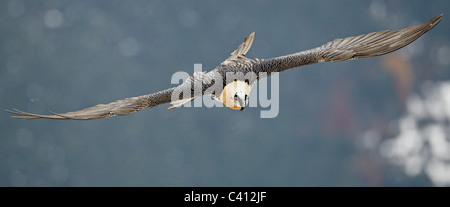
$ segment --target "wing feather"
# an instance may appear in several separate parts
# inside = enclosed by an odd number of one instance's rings
[[[279,72],[296,67],[323,62],[330,62],[364,58],[382,55],[395,51],[411,43],[438,24],[441,20],[442,14],[423,24],[408,27],[401,30],[393,31],[386,30],[353,37],[349,37],[340,39],[336,39],[321,46],[313,49],[304,51],[297,53],[270,59],[261,60],[259,70],[263,72]]]
[[[41,118],[65,120],[69,119],[74,120],[88,120],[104,118],[119,115],[121,116],[136,112],[146,108],[151,108],[160,104],[169,103],[171,99],[171,95],[174,88],[173,88],[151,94],[135,97],[128,98],[116,101],[106,104],[99,104],[95,106],[87,108],[78,111],[63,113],[61,114],[53,112],[45,108],[40,107],[53,115],[43,115],[30,113],[26,112],[16,109],[10,110],[6,110],[7,112],[20,116],[13,116],[13,118],[26,119],[37,119]]]
[[[244,42],[240,45],[239,45],[237,49],[231,53],[230,57],[229,57],[224,61],[221,63],[227,65],[234,64],[239,61],[242,61],[251,60],[244,56],[247,54],[247,53],[251,48],[255,39],[255,32],[252,32],[249,36],[245,38]]]

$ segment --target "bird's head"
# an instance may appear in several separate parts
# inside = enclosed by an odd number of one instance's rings
[[[248,83],[248,81],[234,81],[225,86],[225,87],[222,93],[222,102],[228,107],[232,109],[238,110],[242,110],[248,105],[248,101],[250,93],[251,87]]]
[[[248,94],[245,93],[245,91],[237,91],[233,97],[234,107],[230,107],[233,109],[238,110],[243,110],[248,104]]]

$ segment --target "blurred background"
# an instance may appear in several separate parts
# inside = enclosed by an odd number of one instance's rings
[[[226,58],[251,32],[256,31],[255,42],[247,57],[269,58],[313,48],[335,39],[388,29],[394,30],[425,22],[440,14],[444,14],[442,23],[407,47],[385,56],[352,61],[317,64],[280,73],[280,111],[275,119],[260,119],[260,112],[263,108],[248,108],[242,112],[223,108],[183,108],[170,110],[164,105],[126,116],[89,121],[15,120],[6,112],[0,113],[0,186],[450,186],[450,2],[437,0],[423,1],[410,0],[334,1],[286,1],[264,0],[242,1],[191,1],[135,0],[131,1],[1,0],[0,15],[0,110],[15,108],[34,113],[47,113],[30,101],[30,98],[56,112],[72,111],[133,96],[148,94],[174,86],[170,82],[173,73],[180,71],[193,73],[194,63],[203,63],[203,69],[209,71]]]

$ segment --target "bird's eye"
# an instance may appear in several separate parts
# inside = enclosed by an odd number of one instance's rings
[[[247,78],[245,81],[246,84],[249,84],[249,80]]]
[[[234,95],[234,100],[237,100],[238,98],[237,94]]]
[[[249,99],[248,98],[248,95],[245,95],[245,100]]]

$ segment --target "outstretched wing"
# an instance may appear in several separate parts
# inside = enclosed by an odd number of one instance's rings
[[[197,72],[193,74],[183,83],[176,87],[155,93],[141,96],[128,98],[109,103],[110,104],[101,104],[88,108],[77,111],[58,114],[42,107],[43,109],[52,114],[53,115],[46,115],[34,114],[15,109],[6,111],[20,116],[13,116],[13,118],[28,119],[37,119],[42,118],[68,120],[66,119],[79,120],[87,120],[104,118],[119,115],[125,115],[136,112],[145,108],[151,108],[160,104],[171,103],[169,109],[178,108],[192,101],[196,98],[205,95],[205,91],[212,85],[212,80],[214,80],[217,74],[214,70],[208,73],[202,72]],[[255,33],[253,32],[245,40],[222,64],[234,64],[238,61],[250,60],[244,56],[249,50],[253,44]]]
[[[170,102],[172,91],[175,89],[173,88],[151,94],[137,97],[133,97],[120,100],[106,104],[101,104],[88,108],[77,111],[64,113],[61,114],[52,112],[44,108],[43,109],[47,111],[53,115],[46,115],[34,114],[21,111],[16,109],[6,111],[20,116],[13,116],[13,118],[30,119],[37,119],[42,118],[68,120],[66,119],[79,120],[88,120],[104,118],[113,116],[118,115],[125,115],[136,112],[143,109],[147,108],[151,108],[158,105]]]
[[[255,32],[252,32],[249,36],[245,38],[244,42],[240,45],[239,45],[237,49],[231,53],[230,57],[221,63],[227,65],[232,65],[239,61],[242,61],[251,60],[246,57],[245,56],[252,46],[253,43],[255,39]]]
[[[412,26],[401,30],[393,31],[386,30],[353,37],[349,37],[332,41],[317,48],[293,54],[270,59],[263,60],[260,62],[261,66],[259,70],[263,72],[280,72],[292,68],[322,62],[330,62],[364,58],[377,56],[389,53],[399,49],[409,44],[418,38],[438,24],[442,18],[442,14],[421,25]]]

